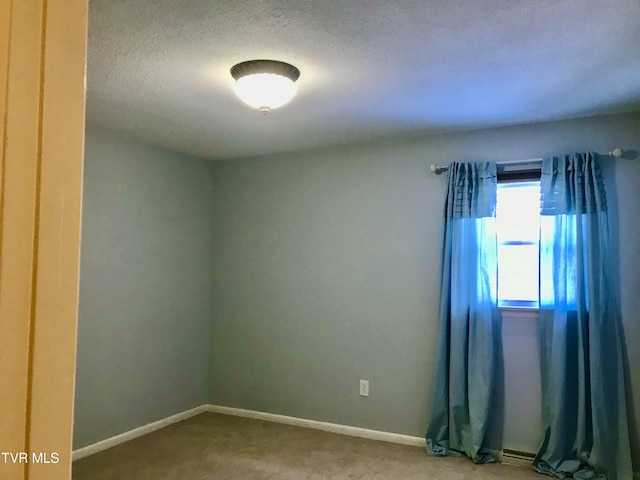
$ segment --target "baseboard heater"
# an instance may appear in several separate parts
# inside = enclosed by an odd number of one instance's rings
[[[518,465],[530,465],[533,461],[535,457],[535,453],[528,452],[512,449],[503,449],[501,461],[502,463]]]

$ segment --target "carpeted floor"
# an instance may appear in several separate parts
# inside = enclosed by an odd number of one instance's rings
[[[234,479],[259,480],[267,479],[296,480],[390,479],[397,480],[542,480],[546,478],[535,473],[532,469],[497,464],[477,465],[465,458],[436,458],[426,456],[425,449],[340,435],[309,429],[256,420],[210,413],[206,413],[73,463],[72,479],[77,480],[105,480],[109,479],[148,480]]]

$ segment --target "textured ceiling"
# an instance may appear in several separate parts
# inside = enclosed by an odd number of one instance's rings
[[[296,0],[90,0],[87,113],[88,123],[112,129],[172,149],[214,159],[223,159],[366,140],[400,134],[416,134],[534,122],[640,109],[640,0]],[[296,98],[288,105],[265,116],[248,108],[235,97],[229,69],[237,62],[264,57],[294,63],[301,71]]]

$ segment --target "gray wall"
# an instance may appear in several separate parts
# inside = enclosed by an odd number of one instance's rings
[[[105,131],[89,128],[86,137],[76,391],[74,448],[81,447],[207,402],[208,332],[210,316],[210,296],[211,186],[210,163],[127,140]]]
[[[219,404],[421,436],[425,433],[435,347],[439,282],[442,202],[446,178],[429,173],[429,163],[446,164],[454,160],[510,160],[589,150],[604,152],[618,146],[628,150],[640,150],[640,114],[631,114],[337,147],[215,164],[213,206],[212,319],[210,345],[210,402]],[[640,224],[636,206],[640,205],[640,160],[603,161],[612,210],[610,214],[615,262],[622,291],[622,303],[635,397],[635,411],[640,413],[640,294]],[[358,396],[358,379],[371,381],[369,399]],[[635,427],[634,454],[640,458]]]

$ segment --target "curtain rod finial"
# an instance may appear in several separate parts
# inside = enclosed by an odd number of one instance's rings
[[[609,152],[609,155],[618,158],[622,156],[624,152],[621,148],[616,148]]]

